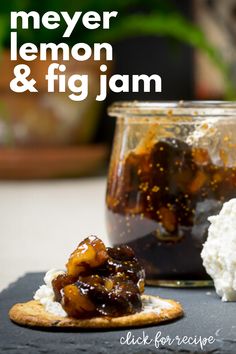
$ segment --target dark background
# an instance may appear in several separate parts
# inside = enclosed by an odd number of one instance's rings
[[[106,117],[106,109],[113,101],[132,100],[179,100],[181,99],[190,100],[194,99],[194,50],[189,46],[171,39],[152,36],[149,37],[145,36],[124,40],[113,44],[114,62],[114,73],[134,75],[135,74],[142,74],[151,75],[156,73],[162,77],[162,93],[155,93],[153,86],[150,93],[146,93],[142,92],[136,93],[131,92],[127,93],[118,93],[110,92],[106,101],[101,119],[95,139],[97,142],[106,141],[111,144],[113,137],[115,123],[115,119]],[[193,1],[185,0],[177,1],[173,1],[173,6],[177,9],[184,15],[191,20],[194,14]]]

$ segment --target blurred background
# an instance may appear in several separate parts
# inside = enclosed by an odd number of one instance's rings
[[[236,95],[236,0],[150,0],[145,2],[141,0],[53,0],[44,1],[12,0],[0,3],[0,198],[1,260],[0,268],[5,270],[2,287],[15,278],[17,267],[18,273],[31,270],[45,269],[56,264],[62,265],[65,255],[72,250],[77,241],[88,233],[100,233],[106,242],[106,234],[103,216],[104,209],[105,181],[115,124],[115,120],[107,117],[106,110],[111,103],[118,100],[168,100],[219,99],[234,100]],[[32,76],[39,78],[40,92],[36,94],[17,94],[9,91],[9,82],[13,75],[13,66],[9,59],[10,24],[10,11],[28,11],[34,10],[42,14],[48,11],[66,11],[72,14],[76,11],[95,11],[99,12],[117,10],[120,14],[112,22],[110,31],[97,30],[89,31],[78,25],[71,36],[66,42],[70,45],[80,42],[92,44],[96,42],[109,42],[113,45],[114,59],[112,63],[107,63],[110,74],[158,74],[162,77],[163,93],[155,93],[153,88],[150,93],[109,93],[106,102],[96,102],[93,96],[97,89],[100,62],[89,61],[80,63],[73,61],[66,63],[69,73],[88,73],[90,77],[89,88],[91,95],[83,102],[74,102],[69,99],[67,94],[48,94],[44,83],[40,78],[48,63],[36,61],[26,63],[31,66]],[[64,42],[62,35],[64,29],[61,25],[58,30],[18,30],[18,43],[32,42],[37,45],[41,42]],[[51,264],[50,250],[56,246],[58,251]],[[7,267],[10,253],[15,260],[15,266]]]
[[[115,0],[111,2],[107,0],[65,0],[34,2],[28,0],[0,2],[0,46],[1,50],[0,77],[0,164],[0,178],[40,178],[73,177],[104,173],[108,159],[114,130],[115,120],[106,118],[107,105],[117,100],[151,100],[234,99],[236,82],[236,45],[235,41],[236,27],[236,1],[202,0],[195,1],[185,0],[151,0],[145,3],[140,0]],[[40,94],[15,94],[9,90],[9,82],[12,77],[13,65],[9,60],[10,31],[9,24],[10,11],[37,11],[42,14],[49,10],[60,11],[68,11],[71,15],[77,10],[85,12],[91,10],[99,12],[116,9],[119,13],[118,18],[111,20],[111,28],[108,32],[100,29],[89,31],[78,25],[67,42],[71,46],[78,42],[92,43],[108,41],[114,46],[114,63],[107,62],[110,74],[160,74],[163,81],[163,93],[154,93],[154,86],[150,93],[109,93],[106,102],[95,102],[94,95],[98,90],[99,67],[102,63],[91,60],[84,62],[77,62],[73,60],[66,64],[69,73],[88,73],[90,78],[89,87],[90,93],[88,98],[81,102],[70,101],[67,94],[48,94],[42,73],[49,64],[38,60],[28,63],[40,89]],[[18,30],[18,45],[29,41],[37,45],[41,42],[63,42],[64,24],[56,30],[47,30],[43,28],[39,30]]]

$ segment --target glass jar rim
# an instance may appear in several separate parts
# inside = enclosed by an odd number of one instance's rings
[[[205,101],[201,100],[197,100],[187,101],[182,100],[178,101],[125,101],[115,102],[108,107],[108,115],[114,117],[138,117],[161,116],[178,116],[206,117],[208,116],[213,117],[236,116],[236,101],[219,101],[207,100]]]

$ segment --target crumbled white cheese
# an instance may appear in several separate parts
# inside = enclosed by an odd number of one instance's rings
[[[169,302],[164,300],[157,297],[150,297],[142,299],[142,311],[147,313],[148,312],[154,312],[159,314],[162,310],[167,309],[169,309],[173,307]]]
[[[52,280],[58,276],[60,274],[64,274],[65,272],[61,270],[54,269],[50,269],[45,275],[44,279],[45,285],[41,285],[37,291],[36,292],[33,298],[41,303],[44,307],[46,311],[53,314],[57,316],[66,317],[67,315],[60,303],[55,301],[54,290],[53,292],[52,284]]]
[[[236,301],[236,198],[234,198],[224,204],[219,214],[218,215],[209,217],[211,224],[208,231],[208,236],[207,240],[203,246],[203,249],[201,255],[203,260],[203,264],[207,272],[213,279],[217,294],[222,297],[222,301]]]

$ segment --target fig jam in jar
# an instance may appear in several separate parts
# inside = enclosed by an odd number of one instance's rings
[[[181,102],[126,102],[113,104],[109,109],[109,115],[117,117],[117,123],[107,185],[106,212],[108,235],[113,245],[128,244],[134,249],[136,255],[145,267],[147,282],[151,284],[175,286],[195,286],[208,285],[210,280],[203,267],[200,254],[207,235],[209,225],[208,217],[218,213],[224,202],[236,196],[236,102],[205,102]]]

